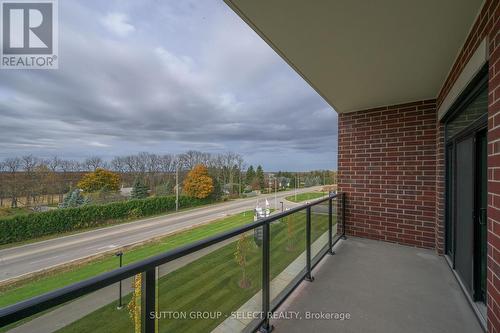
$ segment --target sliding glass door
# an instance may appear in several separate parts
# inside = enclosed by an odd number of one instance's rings
[[[477,214],[474,232],[475,242],[475,247],[474,252],[476,257],[474,259],[477,263],[474,274],[476,276],[474,289],[475,291],[475,300],[486,303],[487,260],[487,130],[485,129],[477,134],[476,139],[476,183],[477,191],[476,202]]]
[[[464,284],[472,296],[473,292],[472,283],[473,283],[474,225],[474,171],[475,167],[474,154],[474,143],[475,139],[474,135],[470,135],[460,140],[456,141],[456,160],[455,164],[456,176],[455,181],[456,189],[455,194],[456,198],[455,215],[456,240],[455,259],[455,268],[457,272],[461,277]]]
[[[472,89],[453,114],[446,122],[445,130],[446,140],[445,156],[446,160],[446,209],[445,240],[446,252],[465,290],[475,302],[485,302],[486,288],[486,263],[487,255],[486,251],[487,241],[486,237],[487,203],[487,123],[488,95],[485,80]]]

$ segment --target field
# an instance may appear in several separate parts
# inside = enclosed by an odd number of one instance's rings
[[[9,217],[19,215],[28,214],[32,212],[30,209],[24,208],[16,208],[4,207],[0,207],[0,218],[5,217]]]
[[[287,196],[285,199],[292,202],[301,202],[320,198],[328,194],[327,192],[305,192],[307,193],[302,193],[295,195]]]

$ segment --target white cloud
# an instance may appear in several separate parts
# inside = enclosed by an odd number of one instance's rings
[[[94,147],[103,148],[110,147],[110,145],[102,143],[97,141],[92,141],[94,142],[89,142],[88,145]]]
[[[134,26],[128,22],[128,18],[125,14],[121,13],[109,13],[101,19],[101,22],[107,29],[121,37],[124,37],[135,30]]]

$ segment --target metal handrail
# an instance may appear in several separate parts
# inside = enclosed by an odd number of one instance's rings
[[[142,273],[146,273],[148,278],[155,272],[155,268],[159,266],[239,235],[259,227],[266,226],[265,231],[269,232],[269,227],[270,223],[297,212],[306,210],[308,214],[308,224],[310,224],[310,207],[332,200],[338,197],[336,193],[328,196],[270,216],[260,220],[208,238],[192,243],[140,261],[88,279],[32,298],[0,309],[0,328],[80,297],[96,291],[133,276]],[[343,236],[345,236],[345,224],[344,213],[342,213],[343,227]],[[308,268],[308,277],[310,277],[311,267],[309,263]],[[269,310],[269,300],[267,300],[267,310]],[[329,241],[329,247],[334,246]],[[346,194],[341,194],[342,199]],[[267,234],[267,240],[269,240],[269,234]],[[269,258],[264,258],[265,262]],[[152,303],[150,299],[148,303]]]

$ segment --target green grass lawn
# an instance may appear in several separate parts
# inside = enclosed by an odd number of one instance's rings
[[[254,243],[252,231],[248,235],[251,246],[248,252],[245,270],[247,278],[250,282],[248,288],[241,288],[239,284],[243,275],[243,269],[234,261],[238,237],[232,242],[158,279],[158,311],[176,311],[190,313],[201,311],[207,311],[212,313],[220,311],[224,316],[218,318],[196,319],[162,319],[158,321],[159,332],[208,332],[214,329],[217,325],[259,291],[261,287],[261,277],[262,255],[261,248]],[[270,265],[272,278],[276,276],[281,272],[305,250],[305,212],[299,212],[284,218],[279,222],[274,222],[271,226],[271,258]],[[133,325],[126,308],[120,310],[116,310],[116,301],[67,326],[58,332],[133,332]],[[312,238],[316,239],[328,229],[328,216],[323,213],[312,213]],[[130,300],[132,296],[126,295],[126,302]]]
[[[285,197],[286,200],[293,202],[301,202],[315,199],[320,198],[328,194],[328,192],[305,192],[307,193],[302,193]]]
[[[112,255],[109,256],[80,265],[76,267],[69,267],[62,271],[55,271],[46,276],[42,276],[30,281],[24,282],[20,285],[14,287],[10,286],[5,286],[0,288],[0,308],[71,284],[97,275],[114,269],[118,267],[118,259]],[[197,227],[171,235],[167,236],[161,240],[152,242],[124,251],[123,260],[124,265],[141,260],[146,258],[213,235],[222,232],[238,227],[253,221],[253,211],[247,211]]]

